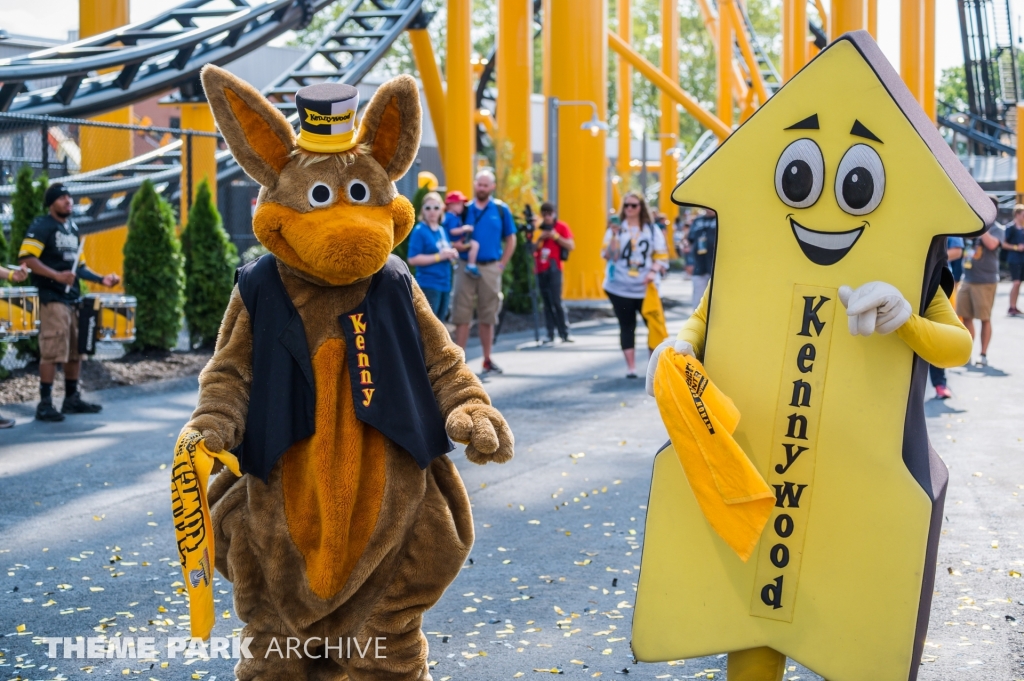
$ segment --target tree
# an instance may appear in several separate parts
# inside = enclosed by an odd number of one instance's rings
[[[29,226],[36,218],[46,212],[43,203],[44,195],[49,182],[44,174],[37,180],[33,180],[33,170],[27,165],[21,167],[16,177],[16,186],[12,201],[13,215],[11,225],[11,236],[10,241],[0,253],[7,258],[6,262],[15,263],[25,234]]]
[[[171,206],[157,194],[151,181],[145,180],[133,199],[129,211],[127,239],[124,248],[124,284],[126,292],[137,299],[136,322],[136,339],[132,349],[146,350],[150,349],[169,350],[175,346],[183,312],[185,275],[180,243],[175,234],[175,217]]]
[[[213,202],[208,181],[204,178],[198,186],[196,197],[189,212],[187,225],[181,236],[185,275],[185,301],[184,310],[192,345],[212,345],[216,340],[221,320],[228,304],[234,284],[234,274],[238,261],[237,249],[231,242],[222,225],[221,217]]]
[[[962,111],[967,111],[969,107],[965,71],[963,65],[956,65],[942,70],[939,85],[937,89],[937,99]]]

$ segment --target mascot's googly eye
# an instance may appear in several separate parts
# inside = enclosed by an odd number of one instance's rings
[[[786,147],[779,159],[775,173],[775,185],[778,196],[787,205],[796,208],[807,208],[814,204],[820,196],[823,188],[824,174],[824,160],[821,150],[815,142],[806,138],[795,141]]]
[[[883,163],[878,153],[871,147],[865,144],[857,144],[850,148],[843,157],[838,168],[835,184],[835,194],[840,207],[849,214],[858,216],[867,214],[876,209],[883,197],[885,185],[885,175]]]
[[[309,203],[313,207],[321,207],[330,204],[334,198],[334,192],[327,184],[317,182],[308,191],[307,195]]]
[[[354,203],[366,203],[370,197],[370,191],[368,186],[363,182],[359,180],[353,180],[348,183],[347,189],[350,200]]]

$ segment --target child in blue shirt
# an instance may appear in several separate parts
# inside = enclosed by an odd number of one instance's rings
[[[409,238],[408,263],[416,268],[415,277],[436,316],[443,321],[447,317],[452,285],[452,264],[458,257],[458,252],[452,247],[445,230],[440,223],[443,213],[443,200],[437,192],[430,192],[424,196],[419,217],[420,221],[414,228]]]

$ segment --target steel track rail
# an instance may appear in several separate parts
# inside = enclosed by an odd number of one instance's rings
[[[152,19],[123,27],[73,43],[0,61],[0,111],[43,115],[88,116],[119,108],[173,88],[196,77],[205,63],[225,64],[235,60],[289,30],[301,27],[318,11],[335,0],[272,0],[252,5],[245,0],[233,0],[234,8],[217,8],[218,0],[188,0],[182,4]],[[41,86],[55,78],[62,80],[59,86]]]
[[[355,85],[366,75],[419,14],[423,0],[352,0],[348,7],[326,30],[323,38],[262,92],[288,115],[292,124],[297,126],[293,93],[300,87],[318,82],[341,82]],[[181,156],[182,141],[178,140],[166,146],[130,160],[101,169],[61,178],[78,200],[88,199],[88,206],[77,205],[75,219],[84,234],[125,224],[131,199],[144,180],[151,179],[164,197],[173,202],[180,196]],[[227,150],[217,153],[217,182],[227,182],[243,174]],[[0,204],[9,202],[14,187],[0,185]],[[201,4],[206,0],[191,0],[168,13]],[[74,123],[73,119],[51,118],[42,121],[58,123]],[[37,126],[42,120],[34,117],[30,125]],[[14,119],[18,116],[10,115],[3,118]]]

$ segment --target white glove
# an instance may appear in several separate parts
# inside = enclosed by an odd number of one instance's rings
[[[664,341],[655,348],[652,353],[649,362],[646,377],[646,391],[649,396],[654,397],[654,379],[659,359],[663,350],[669,347],[673,347],[675,351],[682,355],[695,356],[694,350],[691,344],[686,341],[669,339]]]
[[[854,290],[847,286],[841,286],[839,290],[840,300],[847,309],[849,329],[852,335],[870,336],[873,331],[884,335],[895,331],[908,321],[913,312],[910,304],[896,287],[884,282],[876,281],[867,283]]]

